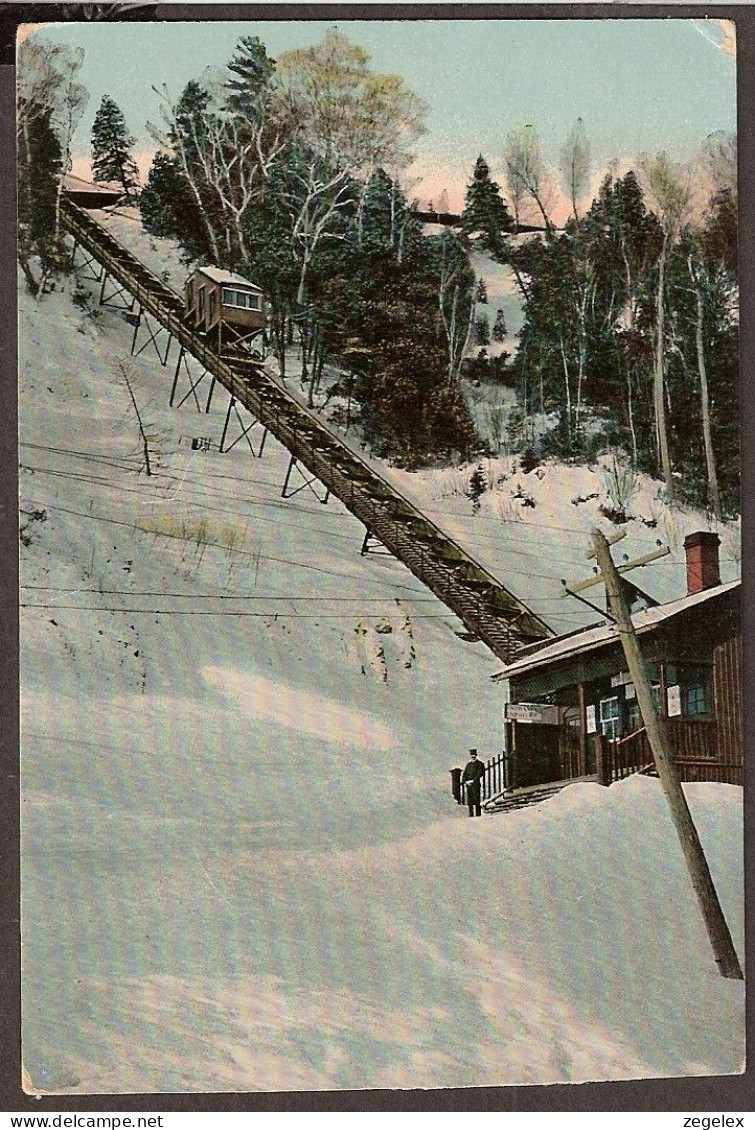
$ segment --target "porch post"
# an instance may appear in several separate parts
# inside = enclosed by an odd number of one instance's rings
[[[578,693],[579,731],[578,776],[582,777],[586,775],[587,755],[587,724],[586,701],[584,684],[580,682],[577,687]]]
[[[505,721],[504,726],[504,753],[503,776],[502,788],[506,790],[513,788],[513,723],[509,721]]]
[[[511,789],[516,789],[518,781],[518,763],[516,743],[517,725],[515,720],[508,723],[510,730],[510,747],[509,754],[510,780],[508,786]]]
[[[607,757],[607,741],[603,735],[596,734],[595,744],[596,746],[596,760],[597,782],[599,785],[608,786],[612,783],[612,774]]]

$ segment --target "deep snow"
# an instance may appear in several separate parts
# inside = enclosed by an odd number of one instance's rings
[[[287,455],[271,438],[260,461],[240,444],[227,454],[191,450],[191,437],[219,438],[227,401],[219,388],[210,416],[167,408],[172,372],[149,354],[128,358],[132,330],[115,311],[88,314],[72,305],[70,285],[36,303],[20,297],[22,577],[23,978],[24,1060],[29,1090],[82,1092],[458,1086],[738,1072],[743,1060],[744,986],[719,978],[657,782],[638,777],[606,790],[580,783],[535,809],[468,822],[450,798],[448,770],[475,745],[486,758],[500,749],[500,691],[488,678],[501,665],[482,645],[461,641],[458,621],[395,560],[358,554],[364,530],[335,500],[324,506],[307,490],[281,502]],[[521,481],[542,494],[534,511],[508,519],[512,483],[486,495],[476,517],[462,491],[465,470],[419,475],[387,470],[521,596],[562,615],[554,575],[567,566],[583,574],[592,503],[572,505],[579,473],[553,467]],[[701,784],[687,790],[737,946],[742,953],[741,789]],[[147,478],[119,359],[124,360],[150,434],[158,473]],[[530,569],[550,555],[549,575],[524,591]],[[672,528],[700,519],[658,514]]]

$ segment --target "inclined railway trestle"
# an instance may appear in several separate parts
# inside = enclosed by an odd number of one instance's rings
[[[136,303],[135,298],[131,295],[126,286],[113,281],[108,272],[103,269],[99,300],[99,304],[118,310],[124,310],[132,314]],[[111,284],[108,291],[108,283]]]
[[[105,273],[104,269],[97,259],[74,237],[70,260],[71,269],[73,273],[81,278],[100,283]]]
[[[239,411],[239,401],[231,394],[227,410],[219,447],[221,453],[229,452],[244,439],[247,443],[252,457],[261,458],[264,450],[268,429],[255,416],[250,413],[250,422],[245,423]],[[240,430],[230,444],[226,445],[232,414]],[[255,450],[254,444],[253,429],[258,426],[262,429],[257,450]]]
[[[323,496],[318,490],[319,478],[315,475],[307,475],[302,469],[298,462],[297,457],[291,454],[282,492],[282,498],[290,498],[308,488],[322,504],[327,504],[331,493],[327,485]],[[296,471],[296,478],[300,480],[296,486],[291,487],[291,476]]]
[[[134,322],[134,332],[131,347],[131,356],[138,356],[152,345],[163,367],[167,365],[170,353],[173,336],[168,328],[162,324],[157,317],[150,317],[148,311],[140,303]],[[136,348],[139,332],[143,326],[146,332],[146,338],[138,348]],[[165,335],[164,342],[161,346],[161,335]]]
[[[174,337],[180,349],[170,399],[174,403],[180,375],[188,374],[190,386],[188,394],[201,412],[197,386],[208,375],[212,384],[204,411],[208,411],[215,383],[221,384],[230,398],[220,448],[227,451],[244,438],[255,456],[261,456],[268,430],[288,450],[290,458],[283,490],[284,498],[309,487],[324,504],[333,493],[367,530],[361,552],[367,553],[376,541],[399,560],[459,617],[471,635],[483,641],[498,658],[508,662],[523,646],[553,636],[553,631],[504,586],[328,429],[323,422],[244,353],[224,346],[222,356],[211,341],[194,331],[184,319],[184,301],[83,210],[66,201],[62,210],[63,223],[85,254],[133,297],[139,313],[126,315],[135,319],[134,347],[142,324],[148,331],[142,349],[152,345],[165,366]],[[241,426],[241,434],[226,447],[231,419]],[[259,448],[255,452],[251,432],[258,424],[261,429]],[[202,368],[199,378],[191,376],[188,358]],[[253,423],[244,425],[239,409],[248,413]],[[163,353],[161,331],[169,338]]]
[[[210,385],[204,410],[205,414],[209,413],[213,393],[215,385],[215,379],[205,366],[200,366],[199,376],[194,376],[191,371],[190,362],[192,355],[186,351],[185,347],[181,344],[174,374],[173,383],[169,400],[169,406],[179,408],[183,406],[189,398],[193,397],[198,412],[202,412],[197,390],[205,377],[210,376]],[[175,399],[179,381],[183,374],[189,382],[189,388],[180,401],[176,404]]]

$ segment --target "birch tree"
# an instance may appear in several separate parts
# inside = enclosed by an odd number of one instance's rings
[[[705,266],[701,255],[695,253],[694,243],[687,251],[686,261],[695,296],[695,347],[700,385],[701,410],[702,426],[708,488],[708,499],[716,518],[721,519],[722,513],[715,456],[713,446],[707,364],[705,345],[705,296],[711,280],[706,275]]]
[[[455,235],[447,231],[438,238],[437,250],[438,256],[438,316],[444,332],[448,352],[447,379],[452,384],[458,376],[461,364],[469,346],[476,309],[476,293],[475,278],[464,249]]]
[[[689,207],[691,193],[689,171],[672,161],[663,151],[655,157],[645,156],[640,159],[655,210],[662,227],[663,238],[657,264],[655,348],[653,395],[656,447],[668,496],[674,498],[674,480],[670,454],[665,397],[666,389],[666,271],[670,252],[679,234]]]
[[[536,206],[542,217],[547,231],[551,230],[552,226],[547,209],[549,205],[549,187],[538,134],[534,126],[528,124],[510,131],[507,136],[504,159],[508,192],[518,223],[520,215],[521,204],[529,198]]]
[[[564,187],[571,204],[575,220],[579,221],[578,202],[588,188],[590,168],[590,146],[581,116],[569,132],[560,154],[560,169]]]
[[[43,293],[48,275],[61,266],[60,207],[63,175],[70,170],[72,136],[88,100],[88,91],[76,80],[84,58],[83,51],[49,43],[30,36],[19,47],[17,65],[17,128],[19,207],[19,261],[30,289],[34,294]],[[42,281],[36,280],[30,259],[36,254],[42,266]]]
[[[160,147],[161,152],[170,155],[187,186],[195,207],[214,265],[221,265],[223,261],[222,235],[224,227],[219,211],[218,202],[207,175],[208,127],[211,114],[209,93],[195,80],[191,80],[184,89],[178,101],[174,103],[165,84],[160,88],[153,88],[161,100],[161,124],[148,123],[148,130]]]
[[[359,206],[371,177],[378,168],[404,169],[412,162],[412,144],[423,131],[424,106],[398,76],[371,72],[368,53],[337,31],[330,30],[319,45],[287,52],[279,58],[277,71],[278,103],[293,135],[289,151],[287,200],[292,216],[293,244],[300,270],[297,300],[302,307],[305,303],[307,273],[318,246],[324,238],[338,238],[339,217],[348,207]]]

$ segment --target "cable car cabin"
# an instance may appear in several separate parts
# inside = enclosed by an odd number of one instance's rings
[[[222,333],[225,341],[248,342],[264,332],[266,324],[267,304],[260,288],[236,273],[212,267],[201,267],[196,269],[186,282],[186,316],[195,329],[208,334],[212,332]]]

